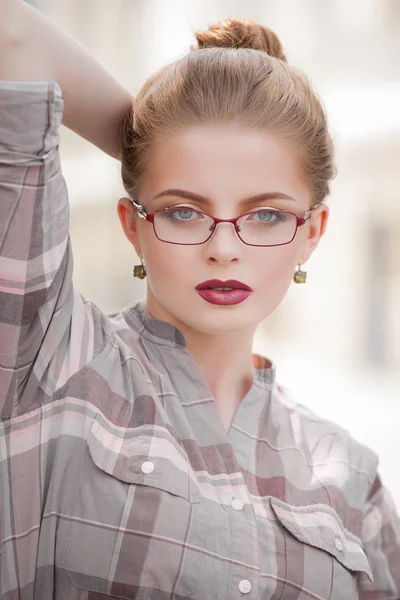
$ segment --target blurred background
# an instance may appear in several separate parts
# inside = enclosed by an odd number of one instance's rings
[[[79,40],[118,79],[134,93],[158,67],[186,53],[195,40],[193,33],[231,15],[253,18],[277,31],[290,62],[306,71],[326,107],[336,146],[337,177],[327,202],[331,208],[328,229],[315,253],[303,268],[308,272],[307,285],[292,284],[281,306],[259,327],[254,350],[267,356],[277,365],[277,380],[290,388],[296,400],[348,429],[355,438],[379,453],[381,475],[400,511],[400,478],[397,471],[400,458],[400,35],[400,0],[387,0],[267,0],[83,0],[34,0],[30,1]],[[72,241],[75,255],[75,286],[108,314],[145,295],[145,282],[132,279],[132,267],[139,262],[119,223],[116,208],[119,196],[124,196],[118,163],[66,129],[62,130],[61,148],[64,172],[70,192]]]

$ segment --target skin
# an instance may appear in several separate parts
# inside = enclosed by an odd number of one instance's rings
[[[327,226],[329,209],[324,203],[315,209],[306,224],[298,228],[296,236],[290,244],[274,247],[252,247],[242,243],[231,224],[219,224],[210,240],[204,244],[180,246],[159,241],[154,233],[152,224],[139,218],[129,199],[121,198],[118,204],[118,214],[125,234],[145,263],[147,272],[147,310],[153,317],[171,323],[184,334],[187,346],[213,394],[224,425],[228,428],[238,406],[252,385],[252,341],[257,326],[279,306],[288,289],[299,261],[305,264],[317,246]],[[289,142],[267,132],[229,125],[199,127],[165,137],[157,143],[151,152],[146,170],[141,180],[136,200],[149,212],[172,205],[181,205],[200,209],[218,218],[230,218],[261,207],[281,208],[302,216],[312,204],[311,190],[303,175],[295,149]],[[199,296],[195,288],[199,283],[214,278],[223,280],[236,279],[250,286],[254,291],[244,302],[233,306],[217,306],[209,303]],[[291,196],[294,200],[273,199],[260,201],[249,206],[239,205],[242,199],[268,192],[278,192]],[[167,189],[180,189],[208,198],[207,204],[175,196],[153,199]]]

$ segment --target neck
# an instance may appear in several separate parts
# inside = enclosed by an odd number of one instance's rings
[[[217,403],[225,405],[239,403],[251,386],[253,373],[252,352],[252,335],[245,336],[242,332],[211,334],[205,334],[197,332],[184,332],[187,347],[208,384]]]

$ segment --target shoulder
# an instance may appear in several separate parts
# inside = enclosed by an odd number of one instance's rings
[[[354,492],[356,488],[366,498],[368,493],[376,478],[379,461],[378,455],[370,448],[353,437],[347,429],[336,423],[322,416],[296,400],[294,395],[288,387],[280,383],[275,384],[273,394],[273,399],[277,410],[287,422],[296,443],[302,450],[317,477],[335,485],[339,484],[342,488]]]

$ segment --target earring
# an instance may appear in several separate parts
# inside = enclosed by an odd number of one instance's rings
[[[297,283],[304,283],[306,282],[307,272],[300,270],[300,266],[301,267],[302,262],[301,259],[299,265],[297,265],[297,269],[294,274],[293,277],[294,282]]]
[[[143,279],[146,277],[146,269],[141,256],[139,256],[140,259],[142,264],[140,265],[135,265],[134,268],[133,272],[133,276],[138,278]]]

